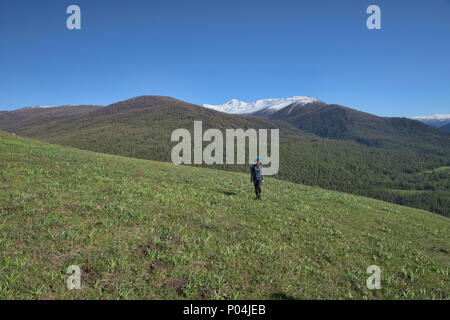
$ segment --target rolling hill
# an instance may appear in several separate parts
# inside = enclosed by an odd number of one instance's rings
[[[357,196],[267,178],[264,190],[264,201],[254,201],[247,174],[235,173],[96,153],[0,134],[0,299],[449,299],[449,273],[450,219],[424,211]],[[70,265],[78,265],[81,270],[81,290],[67,290],[65,272]],[[381,290],[370,290],[366,288],[367,267],[375,264],[381,268]]]
[[[141,96],[103,107],[81,115],[25,129],[15,128],[14,133],[58,144],[99,152],[151,160],[170,161],[171,148],[176,144],[169,141],[173,130],[180,128],[187,128],[192,132],[194,119],[203,121],[204,130],[211,128],[218,128],[222,130],[229,128],[280,128],[280,170],[277,178],[299,183],[368,196],[404,205],[425,209],[445,215],[450,215],[450,176],[448,172],[439,172],[425,173],[425,171],[450,165],[450,144],[443,143],[443,138],[436,142],[433,135],[428,138],[433,141],[427,146],[434,151],[419,152],[417,148],[404,147],[400,150],[369,146],[353,141],[325,139],[314,134],[302,131],[285,121],[269,120],[254,116],[229,114],[212,110],[168,97],[154,96]],[[248,172],[248,165],[216,165],[212,168]]]

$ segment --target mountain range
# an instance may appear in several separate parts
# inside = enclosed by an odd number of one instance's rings
[[[450,114],[431,114],[433,115],[425,116],[416,116],[412,118],[419,121],[420,121],[434,127],[439,128],[443,130],[450,131]]]
[[[235,113],[220,112],[211,107],[200,106],[169,97],[157,96],[141,96],[104,106],[68,106],[45,108],[30,108],[0,112],[0,129],[20,135],[58,144],[87,150],[138,158],[162,161],[170,161],[171,148],[177,143],[171,143],[171,134],[175,129],[184,128],[192,131],[194,120],[202,121],[204,130],[212,128],[223,130],[230,128],[280,129],[280,162],[279,179],[362,195],[432,211],[446,215],[450,215],[450,171],[450,133],[429,126],[419,121],[403,118],[383,118],[346,107],[327,103],[308,97],[277,99],[255,103],[257,109],[236,103]],[[248,165],[213,165],[217,169],[248,172]]]
[[[234,114],[245,114],[267,119],[286,122],[301,130],[319,135],[324,138],[351,140],[371,146],[394,148],[415,148],[420,151],[428,151],[430,139],[440,139],[442,133],[420,122],[405,118],[381,117],[336,104],[328,104],[316,98],[304,96],[295,96],[290,98],[272,99],[265,99],[249,103],[234,99],[222,105],[204,105],[204,107],[222,112]],[[424,138],[428,140],[419,146],[418,142]]]
[[[342,127],[341,117],[346,113],[350,117],[364,125],[364,120],[372,116],[371,120],[375,120],[372,115],[368,114],[350,115],[355,110],[334,104],[328,104],[320,100],[313,97],[303,96],[295,96],[287,98],[283,98],[261,99],[254,102],[247,102],[234,99],[220,105],[203,104],[204,107],[218,111],[233,114],[248,114],[260,116],[271,119],[287,120],[296,124],[299,128],[311,130],[323,136],[351,138],[351,136],[342,133],[346,128]],[[448,131],[450,130],[450,114],[435,114],[427,116],[415,116],[411,119],[417,120],[437,128]],[[317,120],[317,115],[325,111],[330,113],[324,117],[331,118],[335,122],[326,124],[327,131],[322,129],[326,126],[321,122],[314,124],[314,120]],[[384,125],[379,122],[378,124]]]

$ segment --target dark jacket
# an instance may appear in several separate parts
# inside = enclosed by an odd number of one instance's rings
[[[262,167],[260,167],[260,166],[256,164],[252,166],[251,171],[251,182],[253,182],[258,181],[256,180],[263,181],[264,179],[263,173],[262,171]]]

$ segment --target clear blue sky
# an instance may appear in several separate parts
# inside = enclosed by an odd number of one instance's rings
[[[166,95],[198,104],[221,104],[233,98],[249,101],[265,98],[299,95],[313,96],[329,103],[337,103],[382,116],[408,116],[450,112],[450,0],[352,0],[269,1],[261,0],[182,0],[130,0],[126,1],[100,0],[63,0],[45,1],[1,0],[0,8],[0,111],[33,105],[92,104],[106,105],[117,101],[144,94]],[[66,8],[73,3],[79,5],[82,12],[82,30],[69,31],[66,27]],[[374,3],[381,7],[382,30],[367,30],[366,25],[366,7]]]

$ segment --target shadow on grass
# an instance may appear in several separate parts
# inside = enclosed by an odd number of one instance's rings
[[[280,292],[278,293],[274,293],[270,295],[271,299],[278,300],[295,300],[297,299],[292,296],[289,296],[284,293]]]
[[[237,195],[237,193],[228,191],[222,191],[222,193],[228,196],[235,195]]]

